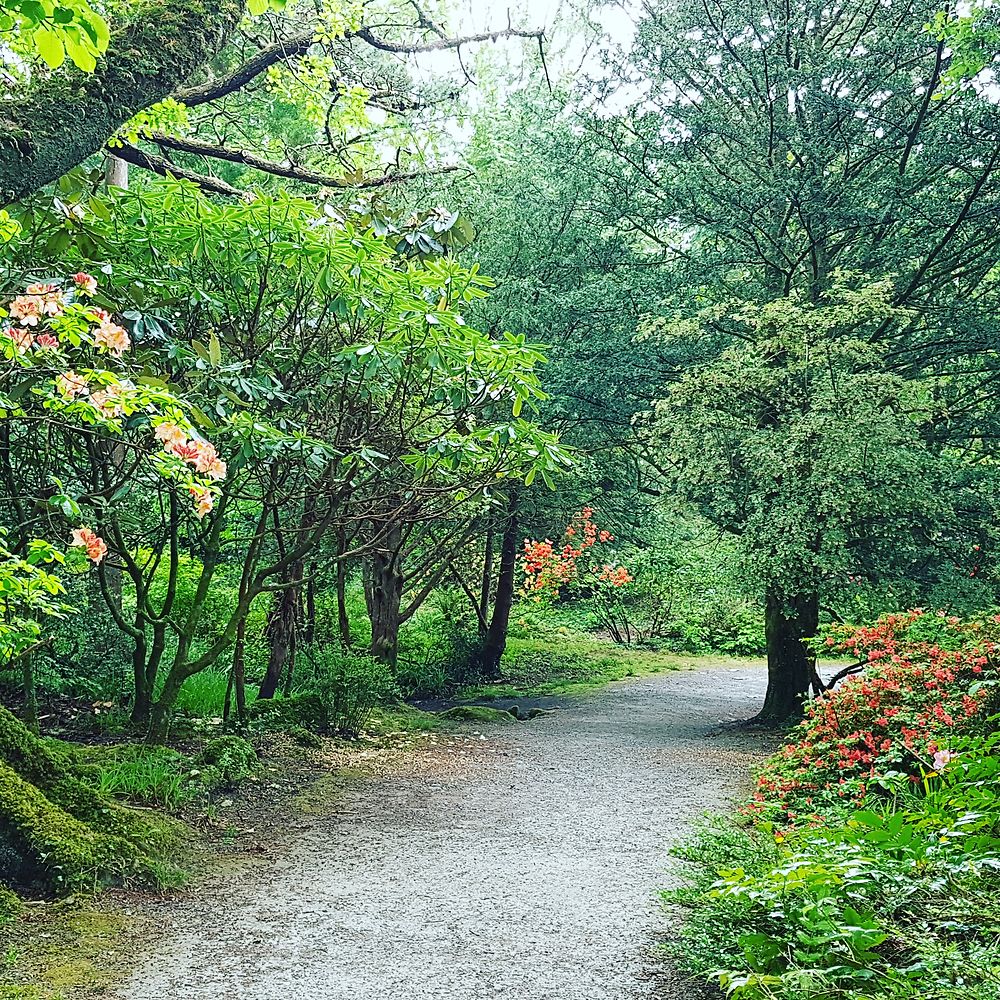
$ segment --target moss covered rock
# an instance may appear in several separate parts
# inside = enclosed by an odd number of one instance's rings
[[[195,764],[202,771],[201,780],[203,785],[210,790],[221,787],[233,787],[256,775],[260,769],[260,762],[256,751],[252,744],[244,738],[234,735],[224,735],[208,741],[195,759]]]
[[[459,705],[440,713],[441,718],[452,722],[471,723],[493,723],[510,724],[517,721],[516,717],[508,711],[502,711],[484,706],[472,705]]]
[[[7,710],[0,708],[0,861],[7,869],[0,872],[0,880],[9,884],[39,884],[48,889],[71,891],[134,877],[158,880],[160,870],[149,854],[150,844],[160,839],[159,830],[138,813],[109,801],[84,781],[70,749],[58,747],[35,736]]]

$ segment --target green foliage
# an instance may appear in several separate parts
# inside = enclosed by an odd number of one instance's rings
[[[154,748],[141,745],[125,744],[108,748],[90,758],[98,765],[96,787],[102,794],[149,806],[158,806],[173,811],[195,798],[200,790],[198,782],[191,779],[191,762],[182,753],[163,747]]]
[[[0,6],[0,40],[19,58],[39,58],[50,70],[59,69],[67,55],[78,68],[88,72],[94,70],[97,60],[106,49],[110,38],[108,25],[103,16],[84,0],[5,0]],[[11,65],[20,69],[16,58]]]
[[[209,789],[235,787],[247,779],[256,775],[260,769],[260,762],[256,751],[252,744],[244,738],[234,735],[223,735],[207,741],[194,759],[195,769],[199,771],[200,783]]]
[[[871,662],[864,679],[851,681],[824,697],[786,745],[764,768],[749,814],[758,818],[753,826],[717,822],[681,853],[697,866],[690,884],[667,899],[688,907],[691,915],[672,950],[675,960],[694,973],[716,977],[727,995],[745,1000],[826,1000],[843,995],[864,1000],[915,998],[995,1000],[999,975],[994,950],[1000,915],[996,900],[1000,882],[1000,734],[984,706],[995,680],[986,658],[996,650],[991,624],[913,613],[890,617],[869,628],[836,628],[837,641]],[[759,816],[779,818],[780,828]]]
[[[398,688],[391,669],[384,663],[364,654],[350,652],[345,653],[335,648],[311,648],[304,653],[307,664],[298,673],[297,682],[299,690],[309,695],[320,708],[321,718],[313,720],[318,729],[355,737],[363,730],[376,706],[398,696]]]

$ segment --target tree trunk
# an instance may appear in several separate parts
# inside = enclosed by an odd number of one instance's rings
[[[383,548],[377,549],[369,559],[369,586],[365,589],[372,630],[371,655],[393,667],[397,661],[404,578],[399,562],[401,539],[399,529],[394,527],[388,534]]]
[[[347,609],[346,598],[347,573],[348,569],[344,556],[347,550],[347,542],[345,533],[342,528],[337,532],[338,557],[336,568],[336,591],[338,622],[341,646],[345,649],[349,648],[352,643],[350,620]]]
[[[805,639],[815,636],[818,630],[819,600],[816,594],[784,599],[773,593],[769,593],[766,602],[765,616],[768,668],[768,683],[764,704],[755,720],[768,723],[782,723],[801,716],[813,677],[814,657],[805,644]]]
[[[519,527],[517,494],[512,494],[508,504],[508,514],[501,542],[500,562],[493,611],[484,641],[481,659],[482,675],[489,680],[499,677],[500,664],[506,645],[510,616],[514,598],[517,546]]]
[[[492,585],[493,565],[494,529],[492,525],[487,528],[484,543],[483,566],[480,589],[480,603],[477,616],[479,624],[480,639],[485,641],[490,609],[490,597]]]
[[[108,153],[105,166],[105,182],[108,187],[115,187],[126,191],[129,186],[129,166],[128,162]]]
[[[209,4],[187,0],[153,0],[135,8],[134,16],[113,35],[107,50],[92,74],[69,68],[52,78],[42,72],[34,75],[33,84],[0,106],[0,205],[20,199],[51,183],[101,149],[123,124],[140,111],[166,98],[221,49],[245,12],[241,0],[221,0]]]
[[[237,725],[240,730],[245,729],[247,723],[245,689],[245,645],[246,621],[244,617],[238,624],[233,654],[232,666],[226,693],[223,716],[224,727],[228,727],[231,711],[231,699],[234,692],[237,710]]]
[[[258,699],[273,699],[284,671],[293,667],[295,655],[299,597],[302,563],[293,563],[286,572],[284,580],[288,585],[278,592],[275,606],[270,615],[267,628],[270,650],[268,666],[260,687]]]

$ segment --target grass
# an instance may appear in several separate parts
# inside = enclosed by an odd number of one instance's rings
[[[503,677],[499,683],[464,686],[458,694],[463,699],[505,698],[578,694],[624,679],[690,668],[706,661],[705,657],[620,646],[606,639],[563,626],[551,632],[532,636],[515,635],[510,638],[502,667]]]
[[[189,759],[179,752],[165,747],[150,747],[134,744],[123,744],[111,747],[95,747],[85,754],[99,768],[95,784],[102,794],[132,802],[175,810],[198,794],[199,788],[189,779],[192,765]]]
[[[175,710],[196,718],[217,718],[222,716],[228,679],[228,673],[215,669],[209,668],[188,678],[184,683],[179,693]],[[255,700],[256,692],[248,687],[247,694],[248,705]]]

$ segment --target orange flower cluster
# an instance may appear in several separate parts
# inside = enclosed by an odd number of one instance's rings
[[[997,658],[1000,651],[998,619],[982,622],[916,609],[906,613],[888,615],[872,626],[835,625],[821,644],[835,652],[847,652],[867,665],[864,673],[851,677],[807,707],[806,716],[784,748],[762,769],[749,811],[792,822],[808,821],[824,803],[839,802],[859,807],[880,777],[890,771],[908,773],[914,782],[929,770],[941,771],[954,757],[949,745],[954,738],[980,730],[996,709]]]
[[[106,555],[108,550],[104,541],[89,527],[84,526],[73,531],[70,545],[74,547],[81,547],[85,549],[88,558],[96,565],[102,561]]]
[[[615,538],[609,531],[598,528],[593,519],[594,509],[587,505],[575,514],[565,529],[561,543],[557,546],[549,539],[540,540],[525,539],[523,552],[524,592],[535,595],[535,600],[541,600],[542,596],[558,597],[562,587],[581,580],[581,558],[597,545],[612,542]],[[633,578],[626,568],[606,562],[603,566],[592,565],[589,570],[595,581],[615,587],[620,587],[632,582]]]

